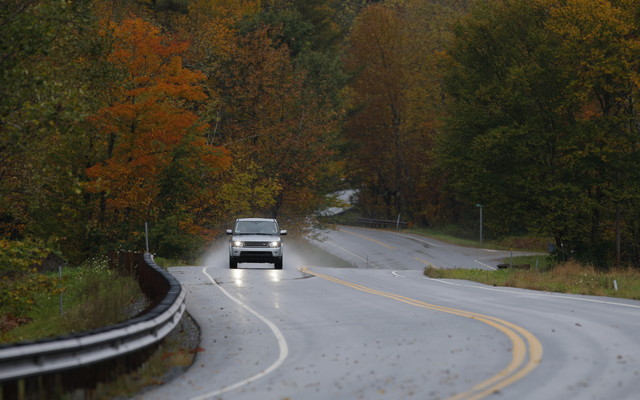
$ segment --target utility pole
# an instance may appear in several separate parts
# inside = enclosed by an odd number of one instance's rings
[[[481,244],[483,241],[483,205],[478,203],[476,206],[479,207],[480,215],[479,233],[479,237]]]

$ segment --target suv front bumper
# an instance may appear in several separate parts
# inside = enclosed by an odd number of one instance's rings
[[[274,262],[274,260],[282,258],[282,247],[270,249],[260,248],[238,247],[232,247],[230,252],[230,256],[234,258],[239,262]]]

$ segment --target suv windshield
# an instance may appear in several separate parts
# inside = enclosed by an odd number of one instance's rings
[[[234,231],[235,234],[254,234],[273,235],[277,234],[277,227],[275,223],[271,221],[237,221]]]

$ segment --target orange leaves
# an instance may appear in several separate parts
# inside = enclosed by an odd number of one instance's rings
[[[138,18],[125,19],[121,24],[112,23],[110,27],[115,41],[113,50],[108,60],[117,66],[121,66],[127,75],[128,81],[119,89],[124,89],[124,95],[131,97],[141,97],[161,98],[166,97],[181,98],[187,100],[205,100],[206,96],[198,84],[206,78],[200,71],[191,71],[183,67],[181,55],[190,47],[186,41],[168,40],[161,33],[159,28]]]
[[[103,107],[91,119],[100,133],[105,135],[106,153],[103,161],[87,169],[87,175],[94,180],[86,186],[89,192],[101,192],[106,195],[107,205],[116,210],[134,211],[138,215],[143,215],[160,206],[158,198],[164,173],[178,157],[177,148],[183,147],[191,150],[179,152],[180,157],[193,157],[191,164],[200,164],[212,171],[227,165],[226,154],[207,145],[204,136],[207,127],[192,110],[192,102],[206,100],[207,96],[200,85],[206,78],[201,72],[188,70],[182,63],[182,55],[188,48],[188,43],[170,39],[154,25],[137,18],[132,18],[109,26],[114,40],[113,50],[107,59],[123,72],[124,80],[111,86],[111,102]]]
[[[123,20],[120,24],[113,22],[110,25],[110,30],[115,41],[112,53],[108,59],[112,62],[121,64],[127,66],[133,75],[138,75],[142,73],[153,73],[155,68],[159,67],[162,63],[173,55],[184,53],[189,45],[185,42],[171,41],[167,43],[166,39],[161,35],[160,28],[139,18],[131,18]]]

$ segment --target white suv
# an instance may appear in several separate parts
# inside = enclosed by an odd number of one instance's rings
[[[273,263],[276,269],[282,269],[283,257],[283,242],[280,236],[288,234],[286,230],[279,230],[278,224],[275,219],[253,218],[243,218],[235,220],[234,228],[226,231],[227,234],[231,236],[229,243],[229,258],[230,268],[235,269],[239,263],[245,262],[262,263]]]

